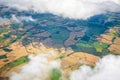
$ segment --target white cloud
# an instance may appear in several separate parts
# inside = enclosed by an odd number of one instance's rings
[[[21,71],[18,73],[12,73],[11,78],[10,76],[10,80],[47,80],[45,79],[49,77],[49,71],[53,68],[58,68],[59,70],[60,65],[60,61],[58,60],[57,62],[57,60],[50,62],[47,60],[48,55],[42,54],[35,56],[30,56],[30,62],[21,68]]]
[[[0,23],[5,22],[6,20],[6,22],[10,20],[8,18],[4,18],[0,17]]]
[[[56,15],[60,15],[60,16],[72,18],[77,19],[85,19],[90,17],[94,15],[100,14],[108,12],[120,12],[120,0],[1,0],[0,4],[8,5],[9,7],[13,7],[18,9],[21,10],[31,10],[31,9],[37,12],[44,13],[51,13]]]
[[[17,16],[13,14],[11,18],[13,19],[11,20],[17,21],[15,22],[20,23],[22,21],[35,21],[35,19],[34,19],[30,16]]]
[[[19,16],[21,17],[17,17],[22,21],[35,21],[35,19],[34,19],[30,16]]]
[[[79,67],[81,68],[73,72],[72,73],[70,77],[70,80],[120,80],[120,56],[117,56],[109,55],[107,56],[106,56],[100,60],[97,64],[94,69],[91,68],[87,66],[85,66]]]
[[[110,55],[106,56],[99,60],[94,68],[89,67],[91,66],[85,66],[87,65],[82,66],[77,70],[73,71],[70,76],[70,80],[120,80],[120,56],[117,56]],[[47,77],[50,77],[50,73],[48,73],[52,70],[50,69],[56,68],[60,69],[60,63],[59,59],[57,62],[57,60],[50,62],[47,60],[47,58],[49,55],[42,54],[40,55],[34,56],[30,56],[30,62],[21,68],[21,71],[18,73],[13,73],[10,78],[10,80],[46,80]],[[62,76],[63,79],[61,80],[67,80]]]
[[[14,15],[12,15],[12,20],[13,20],[18,23],[20,23],[20,20]]]
[[[0,25],[4,25],[5,23],[9,23],[10,25],[10,20],[9,19],[0,17]]]

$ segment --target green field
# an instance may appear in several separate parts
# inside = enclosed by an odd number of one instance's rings
[[[62,75],[61,71],[59,69],[53,68],[55,69],[52,69],[50,77],[50,80],[60,80],[60,78]]]

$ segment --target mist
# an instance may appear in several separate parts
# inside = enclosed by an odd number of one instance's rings
[[[90,18],[90,17],[95,15],[104,14],[110,12],[120,12],[120,0],[0,0],[0,4],[3,5],[8,6],[14,8],[18,9],[16,10],[22,10],[29,11],[31,10],[35,12],[42,13],[49,13],[60,16],[65,17],[76,19],[85,19]]]
[[[58,69],[60,69],[60,61],[58,60],[53,61],[49,62],[47,58],[48,57],[50,56],[46,54],[40,54],[36,56],[29,56],[30,62],[23,66],[20,70],[21,71],[17,73],[15,72],[11,73],[11,75],[10,80],[45,80],[50,77],[50,71],[55,68]]]
[[[12,16],[11,14],[11,19],[18,23],[22,22],[23,21],[28,21],[26,22],[33,21],[31,22],[37,21],[31,17],[33,16],[17,16],[13,14]]]
[[[72,72],[70,78],[70,80],[120,80],[120,56],[119,56],[110,55],[106,56],[99,60],[94,68],[92,68],[88,66],[85,65],[80,67],[79,69]]]
[[[99,60],[94,67],[91,67],[86,65],[80,66],[80,68],[79,69],[72,72],[71,73],[69,79],[72,80],[120,80],[120,68],[119,70],[120,64],[120,56],[108,55],[104,57]],[[30,62],[25,65],[21,68],[19,73],[13,72],[11,75],[10,80],[48,80],[47,78],[51,77],[50,76],[50,71],[55,68],[56,68],[62,71],[62,69],[60,67],[60,60],[56,60],[52,61],[49,62],[47,59],[48,55],[42,54],[35,56],[29,56],[30,60]],[[59,79],[62,80],[66,80],[64,77],[63,79]]]

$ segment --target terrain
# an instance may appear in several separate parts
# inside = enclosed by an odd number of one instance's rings
[[[99,59],[106,55],[110,54],[119,55],[120,53],[120,48],[119,50],[120,44],[120,13],[114,13],[98,15],[92,17],[86,20],[75,20],[54,15],[48,13],[44,14],[40,14],[32,12],[18,11],[16,9],[5,7],[7,6],[0,6],[0,76],[1,78],[8,77],[9,77],[11,72],[18,71],[19,73],[18,67],[20,67],[29,62],[29,60],[28,56],[30,55],[45,54],[49,54],[53,53],[54,55],[53,56],[48,58],[49,62],[58,59],[62,60],[61,61],[61,67],[66,77],[69,77],[70,72],[77,69],[82,65],[85,64],[90,66],[93,67]]]

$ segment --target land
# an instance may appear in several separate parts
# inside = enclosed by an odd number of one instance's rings
[[[120,28],[118,27],[114,27],[110,29],[104,34],[101,34],[100,38],[98,38],[98,41],[104,43],[108,44],[109,45],[108,50],[112,52],[114,54],[120,54],[120,48],[119,50],[120,44],[120,33],[119,35],[120,31],[119,32]]]
[[[104,20],[108,20],[107,19],[105,15],[101,16],[95,16],[95,17],[85,21],[86,20],[74,20],[66,18],[65,19],[61,17],[55,15],[49,14],[36,14],[25,12],[20,12],[16,10],[12,9],[10,10],[6,8],[2,7],[0,7],[1,11],[0,16],[4,19],[0,20],[0,77],[9,77],[10,73],[16,71],[14,72],[19,72],[19,68],[23,66],[29,62],[29,58],[28,57],[29,55],[48,54],[52,54],[52,56],[48,57],[48,61],[52,61],[58,59],[62,60],[61,61],[61,68],[64,72],[65,77],[69,77],[70,72],[77,69],[82,65],[88,65],[92,67],[94,67],[97,61],[104,56],[109,54],[118,55],[120,54],[120,27],[119,23],[116,23],[116,21],[108,22]],[[16,17],[31,15],[35,20],[35,21],[25,21],[16,22],[11,16],[13,13],[17,15]],[[61,75],[57,70],[58,77]],[[55,76],[51,76],[52,79]],[[118,19],[113,16],[113,18]],[[109,16],[111,15],[106,15]],[[3,18],[6,17],[5,19]]]

